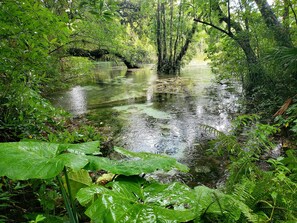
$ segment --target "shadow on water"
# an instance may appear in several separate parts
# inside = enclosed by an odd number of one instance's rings
[[[82,86],[78,85],[65,92],[58,92],[51,97],[54,104],[63,108],[76,115],[84,114],[95,123],[100,126],[108,127],[112,132],[117,146],[121,146],[127,149],[138,152],[147,152],[170,155],[191,168],[190,175],[186,180],[191,185],[202,183],[212,186],[221,177],[223,163],[205,154],[204,142],[208,139],[208,134],[198,126],[202,124],[211,126],[223,131],[228,131],[232,114],[240,112],[240,107],[238,103],[240,87],[235,84],[216,84],[212,83],[213,75],[205,62],[191,62],[181,73],[180,77],[158,77],[152,66],[128,72],[124,67],[116,66],[111,66],[106,63],[98,63],[92,80],[89,85]]]

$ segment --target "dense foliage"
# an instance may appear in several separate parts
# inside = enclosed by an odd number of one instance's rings
[[[80,222],[84,221],[103,222],[297,222],[296,198],[297,191],[296,164],[297,104],[296,100],[297,72],[296,30],[297,24],[295,0],[275,1],[271,7],[265,0],[238,1],[166,0],[147,1],[131,0],[94,0],[90,1],[78,0],[67,1],[41,0],[0,1],[0,142],[0,202],[0,221],[61,222]],[[194,55],[196,34],[202,30],[207,34],[207,55],[219,80],[239,80],[243,85],[249,109],[258,115],[243,115],[234,120],[232,130],[227,134],[205,125],[205,130],[215,135],[216,139],[210,142],[210,151],[229,161],[228,176],[223,188],[213,189],[202,186],[191,188],[180,182],[165,184],[147,179],[144,174],[159,170],[169,171],[173,168],[187,172],[187,168],[172,158],[151,154],[130,152],[120,148],[113,149],[121,159],[111,159],[102,156],[99,145],[103,138],[94,127],[75,125],[65,112],[53,107],[42,95],[54,87],[62,87],[59,82],[68,80],[92,66],[89,60],[84,60],[82,68],[79,64],[82,60],[70,56],[83,56],[95,60],[100,59],[122,61],[129,67],[158,58],[158,70],[167,73],[176,73]],[[270,117],[270,124],[261,123],[263,117]],[[41,142],[27,140],[33,138],[45,141]],[[281,107],[271,119],[277,107]]]
[[[67,29],[64,16],[55,16],[51,12],[34,1],[28,0],[20,2],[14,1],[10,1],[0,2],[0,18],[1,27],[0,34],[1,38],[0,67],[0,122],[1,126],[0,131],[2,136],[0,140],[15,139],[19,137],[27,137],[31,134],[43,134],[49,126],[60,121],[59,117],[61,112],[55,109],[44,99],[40,95],[40,90],[46,87],[57,79],[57,72],[59,68],[59,57],[51,52],[68,40],[69,30]]]
[[[276,1],[270,6],[266,0],[257,0],[253,1],[241,1],[237,4],[234,4],[230,1],[216,1],[208,2],[198,1],[200,14],[194,20],[203,25],[209,35],[207,54],[210,59],[214,69],[220,79],[229,79],[236,78],[242,82],[246,94],[252,102],[250,105],[254,112],[264,111],[269,111],[270,114],[288,98],[293,97],[296,93],[297,80],[296,69],[291,66],[296,59],[296,14],[295,10],[296,6],[296,1]]]

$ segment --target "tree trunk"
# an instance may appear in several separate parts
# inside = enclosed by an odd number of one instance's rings
[[[102,58],[104,55],[111,54],[109,51],[103,49],[91,50],[92,51],[79,48],[69,48],[68,50],[68,54],[72,56],[87,57],[88,57],[94,60]],[[117,53],[113,54],[124,62],[128,69],[134,69],[139,68],[141,67],[132,63],[123,56]]]
[[[182,6],[183,2],[182,1],[179,7],[178,19],[178,23],[176,32],[176,36],[174,45],[173,56],[173,61],[177,60],[176,59],[177,52],[177,48],[178,42],[180,38],[181,28],[179,28],[183,25],[181,24],[182,10]]]
[[[169,45],[169,64],[170,62],[173,66],[173,60],[174,62],[173,57],[173,0],[171,0],[170,3],[170,26],[169,30],[170,34]]]
[[[196,34],[197,27],[197,23],[193,23],[191,31],[188,33],[185,43],[182,48],[175,61],[176,67],[175,69],[180,69],[182,59],[185,55],[191,42],[192,42],[195,32]]]
[[[291,40],[289,32],[278,20],[276,16],[267,2],[267,0],[254,0],[256,3],[267,26],[273,33],[274,34],[274,38],[277,42],[279,46],[287,47],[292,48],[293,46],[292,40]]]
[[[158,0],[157,6],[156,21],[156,30],[157,48],[158,64],[157,69],[158,71],[161,70],[161,65],[162,65],[161,61],[163,60],[162,41],[161,30],[161,13],[160,0]]]
[[[212,5],[212,10],[218,12],[219,20],[227,24],[227,31],[211,23],[206,22],[199,19],[194,19],[194,21],[210,26],[225,34],[237,42],[237,43],[243,51],[246,57],[247,64],[248,68],[248,74],[244,86],[248,94],[256,87],[261,85],[264,77],[265,73],[264,69],[258,59],[252,47],[251,47],[249,35],[246,34],[245,31],[238,22],[232,20],[230,16],[226,16],[223,12],[218,3]],[[230,30],[235,30],[236,34],[235,34]]]
[[[174,1],[170,0],[168,4],[162,3],[158,0],[156,18],[156,39],[158,55],[158,62],[157,69],[158,73],[175,75],[180,72],[181,64],[182,60],[186,53],[192,40],[196,30],[197,24],[193,22],[193,28],[189,31],[187,30],[183,32],[181,29],[181,24],[185,19],[182,15],[182,2],[178,9],[178,13],[175,17],[174,5]],[[178,21],[178,24],[174,24],[176,17]],[[183,36],[186,36],[184,44],[183,41]],[[165,8],[168,7],[168,9]]]
[[[162,3],[161,6],[161,13],[162,29],[163,38],[162,40],[163,52],[163,56],[162,60],[165,61],[167,61],[167,30],[166,26],[167,28],[166,19],[166,14],[165,3]]]
[[[260,86],[263,82],[263,77],[265,73],[263,68],[250,44],[250,41],[248,37],[234,37],[235,42],[236,41],[243,51],[245,55],[247,63],[248,70],[248,74],[247,79],[243,85],[247,92],[251,92],[255,87]]]

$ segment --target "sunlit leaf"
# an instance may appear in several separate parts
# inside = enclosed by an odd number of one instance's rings
[[[175,168],[182,171],[188,171],[187,167],[179,163],[174,159],[169,157],[161,156],[155,156],[151,154],[153,156],[147,156],[146,158],[140,157],[126,160],[111,160],[107,158],[101,157],[89,157],[90,164],[86,167],[92,170],[99,170],[103,169],[114,174],[118,174],[128,176],[134,175],[138,175],[144,173],[149,173],[153,172],[157,170],[164,170],[166,171]]]
[[[113,160],[103,157],[98,157],[91,154],[98,153],[99,142],[91,142],[80,144],[61,144],[27,141],[29,142],[3,143],[0,144],[0,155],[2,160],[0,164],[0,176],[6,176],[13,179],[25,180],[31,178],[45,179],[54,177],[60,173],[64,167],[68,167],[75,171],[78,171],[83,168],[86,168],[90,170],[105,170],[114,174],[127,175],[125,176],[138,175],[144,173],[150,173],[156,170],[170,170],[173,168],[183,171],[188,171],[187,167],[179,163],[173,158],[154,154],[144,153],[135,153],[118,148],[115,149],[122,154],[128,156],[130,159],[117,160]]]
[[[137,153],[129,151],[119,147],[115,147],[114,150],[119,153],[128,157],[134,157],[134,158],[138,157],[142,160],[148,162],[153,162],[152,165],[156,167],[158,169],[168,170],[172,169],[172,167],[176,168],[181,171],[186,172],[190,169],[186,166],[176,161],[176,160],[177,159],[166,156],[155,154],[150,153],[142,152]],[[160,163],[158,164],[157,162],[159,161]]]
[[[53,143],[37,142],[30,141],[26,142],[0,143],[0,155],[1,159],[0,166],[0,176],[6,176],[12,179],[22,180],[35,178],[44,179],[52,178],[61,173],[64,167],[69,167],[74,170],[82,169],[89,162],[86,155],[79,153],[87,152],[91,152],[95,151],[95,146],[100,144],[98,142],[82,144],[81,148],[77,145],[61,145]],[[87,148],[89,144],[91,148]]]
[[[76,196],[76,194],[80,189],[91,185],[92,184],[92,180],[87,170],[80,169],[82,170],[76,171],[72,171],[68,172],[68,177],[71,190],[71,192],[72,196]]]
[[[195,195],[191,189],[185,185],[179,183],[175,183],[168,185],[164,185],[156,183],[148,184],[144,179],[137,177],[128,177],[124,178],[121,178],[106,185],[109,189],[102,186],[93,186],[81,189],[78,193],[77,197],[80,203],[84,205],[88,204],[91,201],[95,200],[86,211],[86,214],[95,222],[133,222],[137,223],[170,222],[185,222],[194,219],[196,211]]]
[[[24,180],[31,178],[39,178],[43,179],[55,177],[57,175],[63,170],[64,166],[64,162],[56,157],[58,149],[58,145],[54,144],[39,143],[23,142],[19,143],[18,142],[14,143],[0,143],[0,155],[1,159],[0,166],[0,176],[6,176],[12,179]]]
[[[93,142],[88,142],[77,144],[60,144],[60,148],[62,148],[62,150],[66,150],[69,152],[77,154],[96,155],[101,154],[99,151],[99,141],[91,141]]]

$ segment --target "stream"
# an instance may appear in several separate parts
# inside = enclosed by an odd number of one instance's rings
[[[66,91],[55,92],[50,98],[54,105],[63,108],[76,116],[84,115],[98,125],[107,129],[113,136],[116,145],[137,152],[146,152],[169,155],[190,167],[190,174],[187,175],[189,184],[203,184],[212,186],[222,177],[224,164],[206,153],[203,143],[212,136],[202,126],[211,126],[221,131],[227,132],[230,128],[230,121],[233,115],[242,111],[239,102],[241,89],[238,84],[226,83],[216,83],[212,81],[214,76],[206,62],[202,61],[193,61],[183,69],[179,77],[169,76],[158,76],[153,65],[148,65],[141,69],[129,70],[125,67],[107,62],[96,62],[94,70],[87,84],[77,85]],[[172,177],[176,173],[168,173]]]

